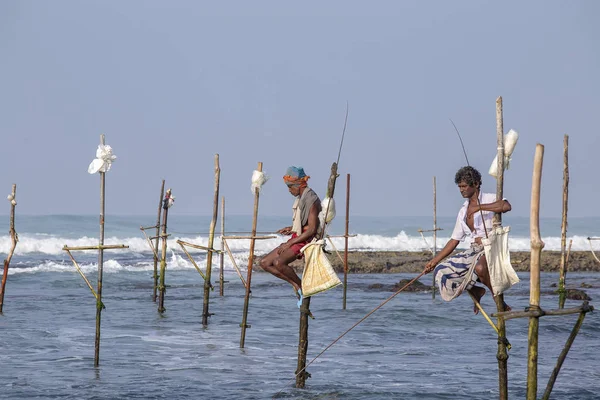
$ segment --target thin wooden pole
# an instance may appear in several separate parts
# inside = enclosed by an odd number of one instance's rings
[[[163,200],[163,216],[162,214],[163,220],[161,234],[162,242],[162,246],[160,268],[160,276],[158,288],[159,295],[158,310],[159,313],[162,313],[167,310],[164,306],[166,288],[165,284],[166,266],[167,240],[168,237],[167,232],[167,224],[169,204],[169,200],[172,194],[171,189],[168,189]]]
[[[540,264],[541,254],[544,244],[541,238],[539,224],[539,215],[541,183],[544,148],[542,144],[537,144],[535,153],[532,186],[530,218],[531,254],[530,277],[530,301],[529,310],[536,310],[540,308]],[[528,363],[527,386],[527,400],[535,400],[537,395],[537,367],[538,349],[539,317],[530,317],[529,321],[528,344]]]
[[[433,180],[433,253],[433,257],[437,256],[436,255],[437,249],[437,216],[436,212],[437,208],[436,203],[436,178],[434,175]],[[432,299],[435,299],[436,291],[436,286],[434,276],[432,276]]]
[[[4,261],[4,266],[2,280],[0,288],[0,313],[4,312],[3,311],[3,304],[5,292],[5,288],[8,275],[9,266],[15,249],[18,241],[18,236],[14,228],[16,200],[16,184],[12,184],[12,191],[9,197],[11,204],[10,222],[10,226],[9,231],[11,239],[11,247],[8,253],[7,257]]]
[[[508,355],[506,342],[500,338],[506,338],[506,330],[505,321],[500,317],[497,324],[499,338],[497,352],[499,384],[499,399],[504,400],[508,400],[508,366],[507,361],[509,357]],[[502,97],[500,96],[496,99],[497,153],[497,177],[496,200],[503,200],[504,157],[504,140],[503,117],[503,108]],[[494,297],[498,312],[504,312],[504,296],[501,294]],[[495,213],[493,219],[493,227],[502,226],[502,217],[501,213]]]
[[[296,378],[296,388],[304,388],[306,380],[309,376],[309,373],[305,371],[308,346],[308,321],[310,302],[311,298],[309,297],[304,299],[300,311],[299,338],[298,353],[297,368],[295,372]]]
[[[543,397],[542,395],[542,400],[548,400],[563,363],[566,358],[569,351],[583,323],[584,319],[586,315],[586,312],[581,312],[577,321],[562,351],[557,360],[557,363],[551,375],[545,391]]]
[[[102,303],[102,292],[103,270],[104,235],[105,211],[105,172],[100,172],[100,212],[99,221],[100,225],[98,257],[98,280],[97,287],[96,324],[95,347],[94,367],[99,367],[100,334],[101,332],[101,312],[104,307]],[[102,133],[100,137],[101,144],[105,146],[105,137]]]
[[[213,211],[209,232],[208,245],[209,249],[213,249],[215,230],[217,221],[219,204],[219,191],[220,175],[219,156],[217,153],[214,158],[215,174],[214,192]],[[205,328],[208,324],[208,318],[210,317],[209,308],[209,303],[210,291],[212,288],[211,280],[212,260],[213,251],[209,251],[207,257],[206,278],[204,282],[204,299],[202,319],[202,323]]]
[[[158,276],[158,256],[157,251],[159,243],[160,235],[160,224],[162,207],[162,203],[164,192],[165,180],[163,179],[162,181],[157,214],[156,231],[154,247],[154,252],[153,275],[153,292],[152,299],[155,303],[157,298]]]
[[[343,309],[346,310],[347,292],[347,288],[348,266],[348,250],[349,228],[349,216],[350,194],[350,174],[347,174],[346,207],[345,232],[344,240],[345,240],[344,265],[344,271],[343,294]]]
[[[559,285],[559,308],[563,308],[566,300],[566,292],[565,288],[567,268],[566,267],[566,236],[567,230],[568,192],[569,179],[568,156],[568,135],[564,135],[564,145],[563,158],[564,162],[563,169],[563,183],[562,206],[561,242],[561,257],[560,262]]]
[[[302,302],[300,309],[299,338],[297,367],[296,374],[296,388],[304,388],[306,379],[310,376],[305,370],[308,345],[308,330],[309,328],[308,317],[312,315],[310,311],[310,297],[305,297]],[[332,202],[334,196],[337,174],[338,165],[334,162],[332,165],[326,193],[326,197],[330,198]],[[323,227],[321,227],[321,237],[325,238],[326,230],[326,222],[328,210],[324,210],[325,215]]]
[[[251,291],[251,284],[252,270],[254,258],[254,253],[255,239],[257,228],[257,221],[259,201],[259,188],[255,188],[254,199],[254,205],[252,229],[252,237],[250,241],[249,259],[248,263],[246,285],[246,290],[244,302],[242,322],[241,325],[241,329],[240,348],[244,348],[246,329],[250,327],[247,323],[247,319],[250,295]],[[258,162],[257,170],[262,173],[263,164],[262,162]]]
[[[220,272],[219,276],[220,288],[220,296],[224,296],[224,263],[225,241],[224,237],[225,233],[225,199],[226,198],[222,197],[221,206],[221,242],[220,265]]]

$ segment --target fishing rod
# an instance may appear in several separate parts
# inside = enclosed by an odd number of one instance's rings
[[[336,164],[335,162],[336,168],[336,175],[337,173],[337,169],[339,166],[339,162],[344,141],[345,134],[346,130],[349,111],[349,105],[347,100],[346,105],[346,110],[344,123],[341,140],[339,149]],[[327,206],[325,211],[324,218],[323,226],[322,228],[320,237],[323,238],[325,237],[325,233],[327,222],[326,222],[331,202],[333,201],[333,193],[335,189],[335,181],[337,178],[337,174],[333,181],[332,186],[332,193],[330,193],[330,201],[327,202]]]
[[[380,304],[362,318],[352,326],[343,333],[341,335],[325,348],[299,371],[295,375],[289,382],[292,382],[299,375],[304,372],[306,368],[342,338],[353,329],[365,320],[383,306],[391,300],[405,289],[412,284],[421,277],[427,273],[423,271],[409,282]],[[275,398],[286,388],[283,388],[272,397]]]
[[[483,225],[486,238],[488,238],[488,233],[483,214],[483,210],[481,208],[481,204],[479,198],[481,191],[480,184],[477,189],[477,194],[476,198]],[[471,167],[468,158],[464,145],[462,138],[455,124],[451,118],[449,119],[453,126],[459,138],[461,145],[467,164],[467,166]],[[472,181],[475,181],[471,170],[469,173]]]

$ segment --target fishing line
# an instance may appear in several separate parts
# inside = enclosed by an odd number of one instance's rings
[[[349,332],[365,320],[371,315],[387,303],[397,295],[425,274],[425,270],[409,282],[380,304],[367,314],[361,319],[343,333],[336,339],[330,344],[326,347],[303,368],[298,372],[296,374],[293,379],[289,379],[291,383],[299,375],[304,372],[306,368],[310,365],[325,352],[330,348]],[[286,388],[283,388],[272,397],[275,398]]]

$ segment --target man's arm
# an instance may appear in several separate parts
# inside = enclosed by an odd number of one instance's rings
[[[319,227],[319,220],[318,216],[321,209],[320,202],[315,201],[311,207],[309,212],[308,221],[306,226],[303,232],[295,238],[291,239],[287,242],[282,244],[280,247],[279,253],[280,253],[295,244],[307,241],[316,235]]]
[[[435,267],[438,264],[455,250],[458,245],[460,241],[454,239],[450,239],[446,244],[442,250],[431,260],[427,263],[423,272],[427,273],[431,272]]]
[[[482,204],[478,206],[474,207],[470,207],[468,212],[468,216],[470,216],[477,212],[482,211],[487,211],[497,213],[505,213],[511,211],[512,207],[510,203],[506,200],[499,200],[492,203]]]

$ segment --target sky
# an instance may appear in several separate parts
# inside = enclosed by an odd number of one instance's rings
[[[433,177],[436,176],[437,216],[454,216],[463,201],[454,182],[455,171],[467,163],[450,118],[460,131],[470,163],[482,172],[484,191],[495,192],[495,180],[486,173],[496,153],[496,97],[504,98],[504,130],[515,129],[520,136],[505,178],[504,193],[517,216],[529,216],[533,161],[536,143],[545,145],[542,181],[541,217],[559,217],[562,211],[563,137],[569,134],[569,217],[600,216],[598,167],[600,91],[600,1],[301,1],[43,1],[0,2],[0,133],[3,150],[0,159],[0,189],[9,195],[12,183],[17,183],[17,214],[99,214],[100,178],[87,172],[102,133],[118,158],[106,176],[106,214],[155,215],[162,178],[177,198],[172,213],[183,215],[212,215],[215,154],[219,154],[221,173],[220,192],[225,198],[225,214],[252,215],[254,197],[250,189],[252,173],[259,161],[270,178],[261,191],[259,215],[290,215],[293,199],[281,179],[289,165],[303,166],[316,193],[324,197],[331,164],[337,160],[347,105],[348,115],[335,196],[340,214],[345,210],[346,174],[351,174],[350,213],[361,216],[425,216],[433,214]],[[11,208],[7,201],[0,213],[7,216]]]

